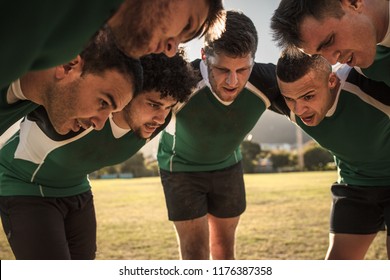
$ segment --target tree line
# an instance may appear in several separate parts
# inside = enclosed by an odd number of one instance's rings
[[[317,171],[335,169],[333,157],[327,150],[321,147],[315,141],[310,141],[305,146],[303,153],[303,158],[304,164],[303,169],[298,166],[298,155],[296,151],[276,150],[262,150],[260,144],[255,142],[244,140],[241,145],[242,161],[245,174],[246,173],[275,172],[296,171]],[[143,154],[139,152],[123,163],[111,166],[105,167],[89,175],[93,178],[112,178],[129,177],[143,177],[158,176],[158,165],[156,160],[146,160]],[[261,165],[267,163],[267,167]]]

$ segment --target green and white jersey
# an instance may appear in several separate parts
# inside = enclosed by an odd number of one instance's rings
[[[390,20],[389,18],[388,30],[386,34],[384,39],[377,46],[375,59],[372,65],[367,68],[361,70],[363,74],[369,78],[377,81],[381,81],[385,82],[390,87]],[[390,12],[390,1],[389,3],[389,14]]]
[[[0,135],[2,135],[9,127],[32,111],[40,106],[28,100],[26,100],[21,90],[19,80],[17,80],[8,87],[8,86],[0,90]]]
[[[0,59],[1,65],[0,88],[4,87],[28,71],[53,67],[69,61],[76,57],[81,51],[87,42],[121,4],[124,0],[91,0],[39,1],[23,0],[25,1],[1,1],[0,36],[2,43],[0,47]]]
[[[249,80],[242,91],[233,102],[224,102],[212,91],[208,79],[207,66],[198,60],[193,63],[196,69],[200,67],[202,79],[199,83],[197,90],[192,93],[188,102],[176,106],[171,122],[163,132],[160,141],[158,151],[158,162],[161,169],[172,172],[189,171],[206,171],[219,170],[231,166],[240,161],[242,157],[239,146],[247,134],[251,131],[266,108],[270,106],[270,100],[279,93],[277,86],[275,72],[275,65],[255,63]]]
[[[323,147],[327,149],[334,155],[339,175],[338,182],[361,186],[390,186],[390,88],[384,83],[370,80],[345,64],[337,73],[342,82],[334,104],[320,124],[313,127],[307,126],[291,112],[287,112],[292,120]]]
[[[381,81],[385,82],[389,87],[390,85],[390,47],[385,46],[381,45],[377,45],[376,50],[376,56],[374,61],[372,65],[367,68],[361,68],[360,70],[363,74],[369,78],[377,81]],[[359,68],[356,69],[359,70]]]
[[[39,107],[22,122],[20,131],[11,138],[0,151],[0,196],[6,196],[23,195],[49,197],[65,197],[79,194],[91,189],[87,174],[109,165],[113,165],[124,161],[132,156],[147,143],[147,139],[142,139],[135,135],[132,130],[119,128],[110,117],[102,130],[97,131],[92,128],[75,133],[73,132],[66,135],[60,135],[54,132],[53,127],[48,125],[45,114],[43,107]],[[159,133],[166,125],[156,131],[153,137]]]

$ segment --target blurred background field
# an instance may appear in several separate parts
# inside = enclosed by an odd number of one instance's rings
[[[323,172],[278,173],[268,174],[249,174],[245,175],[247,195],[247,210],[242,216],[240,224],[237,231],[236,254],[237,259],[250,260],[264,259],[275,260],[315,260],[324,258],[328,244],[328,232],[329,212],[331,201],[330,186],[336,179],[337,174],[333,171]],[[165,202],[159,176],[150,178],[99,180],[92,181],[98,225],[98,242],[97,259],[111,259],[164,260],[179,259],[178,251],[175,234],[172,223],[167,220]],[[380,232],[368,252],[366,259],[387,259],[385,244],[386,240],[385,232]],[[0,235],[0,259],[14,259],[2,229]]]

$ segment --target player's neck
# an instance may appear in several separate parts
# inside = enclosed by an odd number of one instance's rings
[[[375,1],[368,1],[366,2],[368,7],[367,7],[369,11],[369,15],[371,16],[375,29],[376,27],[377,35],[377,43],[379,43],[383,41],[388,31],[389,27],[389,1],[387,0],[379,0]]]
[[[131,129],[130,124],[126,121],[126,117],[123,115],[127,113],[126,110],[122,110],[118,112],[114,112],[112,115],[112,118],[116,125],[121,128],[124,129]]]
[[[49,77],[50,73],[50,69],[48,70],[36,71],[30,72],[26,74],[20,78],[20,86],[24,96],[29,100],[37,104],[41,105],[45,105],[45,98],[44,96],[45,92],[45,88],[48,82],[47,78]]]
[[[330,90],[332,98],[331,102],[331,106],[330,106],[331,108],[336,100],[337,95],[339,91],[340,87],[341,84],[339,79],[337,77],[337,82],[335,86],[336,87],[331,88]]]

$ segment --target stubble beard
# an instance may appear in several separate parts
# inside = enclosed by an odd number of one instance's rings
[[[63,128],[66,123],[70,121],[70,116],[73,115],[73,110],[76,105],[75,98],[67,98],[67,96],[77,90],[77,82],[72,82],[71,84],[64,87],[57,85],[48,86],[45,91],[44,97],[45,101],[45,105],[44,106],[47,112],[50,122],[58,134],[64,135],[70,132],[70,128],[65,128],[66,130],[65,132]]]

